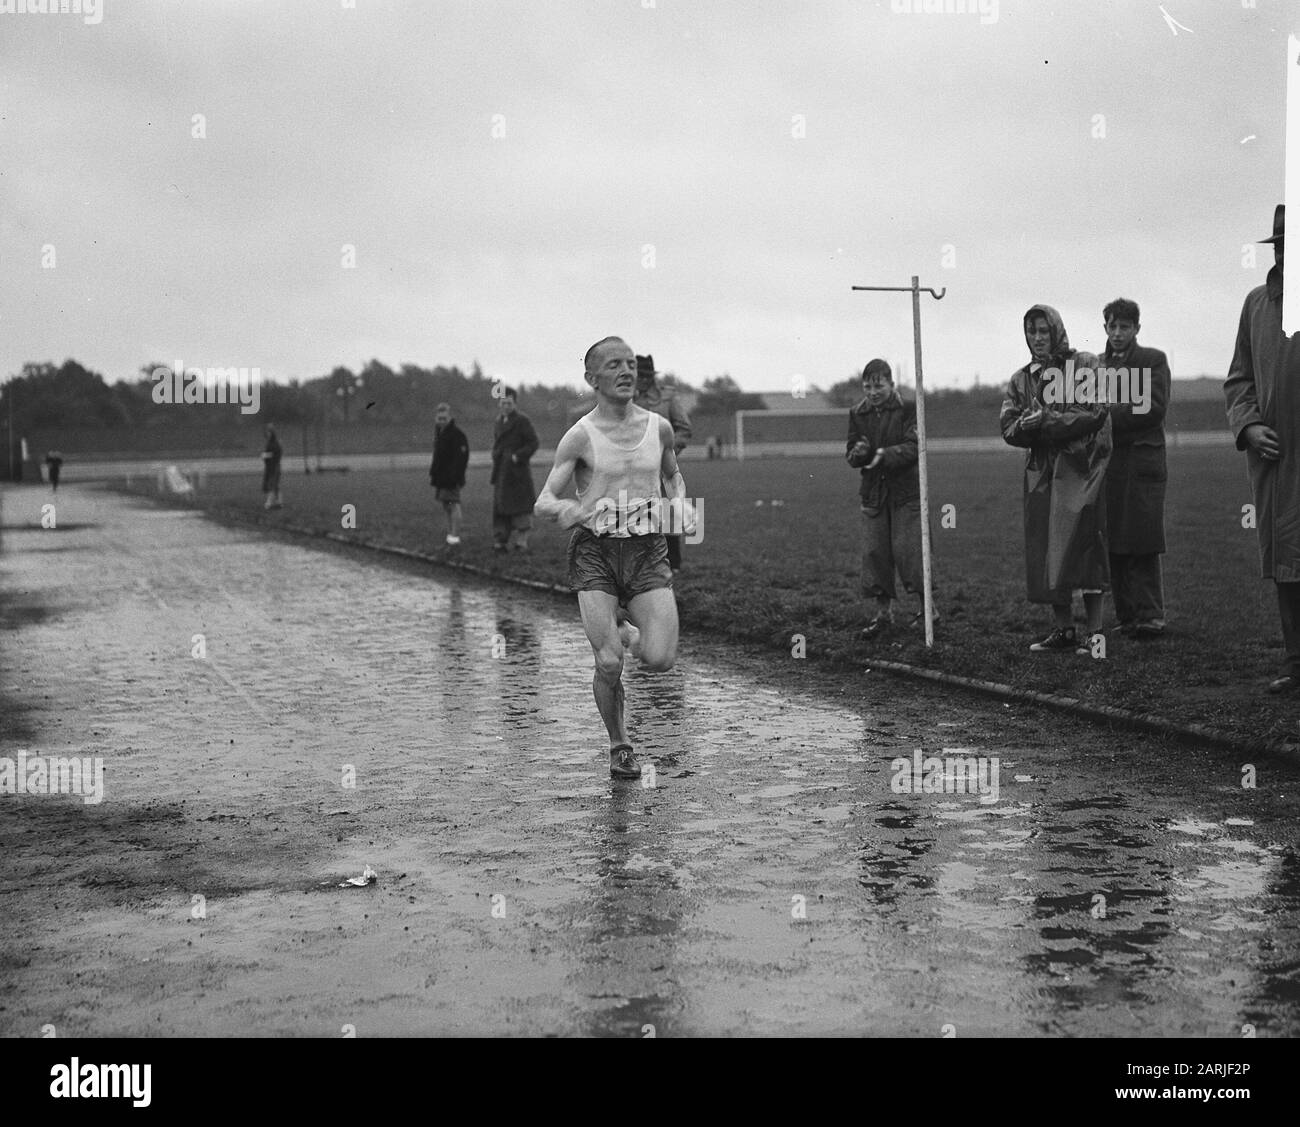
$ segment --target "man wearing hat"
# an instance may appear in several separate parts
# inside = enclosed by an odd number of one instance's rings
[[[671,390],[666,393],[657,383],[653,357],[637,355],[635,359],[637,369],[634,404],[668,419],[672,427],[674,438],[674,453],[679,457],[692,435],[691,424],[687,413],[678,401],[675,392]],[[682,563],[682,535],[667,535],[668,563],[674,572],[680,570]]]
[[[1275,263],[1264,284],[1250,291],[1244,302],[1230,372],[1225,382],[1228,421],[1238,449],[1246,451],[1260,547],[1262,576],[1275,581],[1285,650],[1284,665],[1267,689],[1274,694],[1300,689],[1300,334],[1288,339],[1282,329],[1284,246],[1284,205],[1277,205],[1272,237],[1261,241],[1274,245]]]

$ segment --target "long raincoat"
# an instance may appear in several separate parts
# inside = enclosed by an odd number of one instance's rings
[[[1074,370],[1097,367],[1097,356],[1071,349],[1060,314],[1050,306],[1034,305],[1024,317],[1046,316],[1051,332],[1051,364],[1046,367],[1035,360],[1012,375],[1000,415],[1001,433],[1008,444],[1028,449],[1024,475],[1024,524],[1027,589],[1030,602],[1068,606],[1075,590],[1100,591],[1109,588],[1109,564],[1106,537],[1105,476],[1112,445],[1110,417],[1104,404],[1047,402],[1043,392],[1053,366],[1070,379]],[[1044,408],[1043,424],[1037,431],[1024,431],[1019,424],[1022,414]]]
[[[1287,338],[1281,328],[1282,274],[1275,266],[1264,284],[1251,291],[1244,301],[1231,368],[1225,383],[1228,421],[1239,449],[1246,450],[1256,512],[1262,576],[1281,583],[1300,582],[1300,333]],[[1264,423],[1279,435],[1280,459],[1268,462],[1247,445],[1243,431],[1253,423]]]
[[[539,447],[538,437],[529,418],[517,410],[509,416],[499,415],[494,425],[494,439],[490,482],[494,487],[494,516],[513,516],[531,514],[536,500],[536,493],[528,462]]]

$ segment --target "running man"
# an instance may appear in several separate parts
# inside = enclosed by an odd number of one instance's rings
[[[663,528],[672,520],[674,529],[693,535],[694,514],[678,517],[685,505],[685,485],[675,459],[673,428],[669,420],[635,405],[637,367],[635,353],[622,339],[608,336],[591,347],[584,358],[585,380],[596,391],[596,406],[568,430],[557,447],[554,466],[536,503],[535,514],[574,531],[568,548],[569,582],[578,593],[580,614],[595,657],[594,698],[610,739],[610,774],[617,778],[638,778],[642,773],[624,724],[624,690],[621,679],[625,651],[632,648],[647,671],[665,672],[674,666],[678,637],[678,618]],[[560,498],[573,479],[578,499]],[[661,482],[672,501],[661,503]]]

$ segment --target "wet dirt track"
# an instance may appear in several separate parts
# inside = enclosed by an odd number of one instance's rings
[[[879,676],[836,676],[792,658],[730,649],[687,636],[672,674],[627,676],[631,731],[656,786],[611,781],[576,605],[347,550],[323,551],[85,489],[59,494],[57,530],[39,528],[40,490],[4,492],[0,576],[0,754],[102,756],[106,769],[102,804],[67,795],[0,795],[0,1035],[34,1036],[49,1022],[63,1035],[284,1035],[539,1034],[584,1035],[801,1034],[938,1035],[1117,1035],[1274,1036],[1300,1033],[1300,874],[1295,849],[1300,773],[1285,763],[1257,761],[1258,789],[1241,788],[1241,763],[1220,753],[1082,726],[1066,718]],[[998,801],[967,794],[895,794],[890,761],[920,748],[998,758]],[[337,887],[370,864],[380,879],[368,888]]]

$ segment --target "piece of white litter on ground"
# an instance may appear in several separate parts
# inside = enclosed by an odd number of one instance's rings
[[[1028,775],[1022,775],[1018,774],[1014,776],[1014,781],[1019,782],[1027,782],[1034,781],[1032,776]]]
[[[377,874],[367,863],[361,877],[352,877],[343,883],[338,887],[364,887],[377,881]]]

